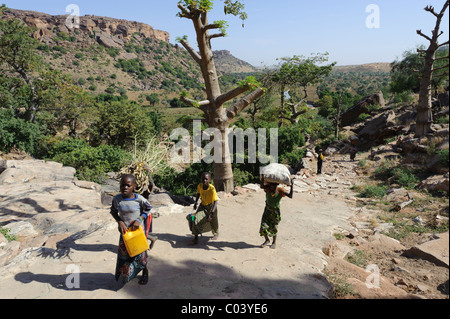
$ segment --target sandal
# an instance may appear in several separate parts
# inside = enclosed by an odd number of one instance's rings
[[[140,284],[138,285],[146,285],[148,282],[149,277],[148,275],[148,271],[146,272],[144,272],[141,278],[138,283]]]

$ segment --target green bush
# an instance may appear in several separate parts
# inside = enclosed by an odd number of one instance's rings
[[[154,175],[153,178],[156,185],[163,188],[168,191],[172,194],[177,195],[187,195],[194,196],[197,192],[197,186],[200,182],[201,176],[203,172],[209,172],[213,175],[213,168],[212,164],[207,164],[203,162],[193,164],[187,168],[184,172],[178,173],[172,168],[168,168],[160,174]]]
[[[30,154],[34,154],[38,142],[43,136],[38,124],[26,122],[22,119],[14,117],[14,111],[10,109],[0,109],[0,151],[5,152],[10,152],[13,146]]]
[[[414,174],[412,171],[405,168],[399,167],[392,169],[392,173],[393,181],[398,184],[402,187],[409,188],[414,188],[419,181],[419,180]]]
[[[372,117],[369,114],[363,113],[359,115],[357,119],[357,123],[364,122],[366,119]]]
[[[105,173],[112,171],[118,171],[127,162],[131,160],[131,155],[119,147],[108,145],[102,145],[98,147],[91,147],[85,140],[77,139],[67,139],[67,140],[47,142],[45,146],[45,154],[41,154],[43,158],[61,163],[66,166],[74,167],[77,171],[76,175],[79,179],[92,181],[101,183],[105,177]]]
[[[284,153],[281,157],[280,155],[280,162],[282,162],[289,165],[293,168],[298,164],[305,155],[306,154],[306,150],[304,149],[299,149],[291,152]]]
[[[446,150],[442,150],[438,152],[439,162],[439,164],[443,166],[444,167],[449,167],[449,151],[448,149]]]
[[[126,100],[122,97],[118,97],[116,101],[112,100],[107,102],[98,103],[97,108],[98,112],[98,116],[96,120],[89,129],[90,140],[91,145],[100,145],[106,142],[107,144],[119,146],[125,149],[130,149],[134,144],[135,139],[140,140],[145,140],[153,135],[152,119],[148,116],[145,110],[136,102]]]
[[[370,198],[374,197],[377,198],[381,198],[385,196],[386,194],[387,187],[383,185],[382,186],[376,185],[365,185],[367,186],[358,187],[354,187],[351,189],[353,189],[359,192],[359,193],[358,197],[365,198]]]

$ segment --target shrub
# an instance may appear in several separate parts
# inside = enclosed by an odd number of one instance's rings
[[[439,164],[443,166],[444,167],[449,167],[449,151],[448,149],[446,150],[442,150],[438,152],[439,162]]]
[[[369,114],[363,113],[359,115],[357,119],[357,123],[364,122],[367,118],[372,117]]]
[[[38,124],[26,122],[25,120],[14,117],[14,111],[10,109],[0,109],[0,150],[4,152],[9,152],[14,147],[24,151],[30,154],[34,154],[37,142],[43,137],[43,135],[39,128]]]
[[[69,139],[57,141],[47,141],[46,150],[46,154],[42,154],[43,158],[62,163],[63,165],[73,167],[77,170],[76,175],[79,179],[92,181],[101,183],[105,177],[105,173],[111,171],[117,171],[123,166],[125,162],[130,161],[131,157],[128,153],[119,147],[108,145],[102,145],[98,147],[91,147],[85,140],[77,139]]]
[[[283,163],[290,165],[293,169],[298,164],[305,155],[306,154],[306,150],[304,149],[301,149],[285,153],[281,156],[280,157],[280,162],[285,162]]]
[[[419,180],[413,173],[413,172],[405,168],[399,167],[393,169],[392,172],[393,181],[400,185],[401,186],[407,188],[411,188],[415,187]]]
[[[381,198],[385,196],[386,194],[387,187],[383,185],[382,186],[374,185],[368,185],[364,186],[356,186],[351,188],[353,189],[359,192],[359,193],[358,197],[365,198],[370,198],[374,197],[377,198]]]
[[[137,103],[133,101],[127,101],[121,96],[119,101],[112,101],[101,103],[97,106],[98,112],[98,117],[89,130],[91,142],[92,145],[100,145],[106,141],[107,144],[119,146],[123,148],[131,148],[135,139],[139,141],[147,139],[153,135],[152,121],[143,108]]]

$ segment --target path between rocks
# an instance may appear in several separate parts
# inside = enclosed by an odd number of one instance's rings
[[[294,199],[283,198],[281,209],[282,214],[277,249],[259,247],[263,240],[258,233],[260,221],[264,207],[265,195],[262,190],[250,190],[244,194],[222,199],[219,204],[220,237],[218,241],[210,241],[211,234],[200,237],[199,246],[189,246],[191,238],[185,217],[192,208],[176,209],[177,213],[163,214],[155,220],[153,231],[159,239],[149,254],[149,264],[150,275],[148,285],[139,286],[136,279],[124,286],[115,282],[114,275],[118,237],[117,225],[109,215],[109,208],[98,204],[94,199],[101,196],[94,184],[79,182],[77,187],[74,182],[47,182],[47,186],[39,184],[44,182],[30,178],[21,182],[9,183],[3,173],[3,183],[0,187],[0,222],[31,220],[38,233],[47,216],[54,230],[34,237],[34,242],[29,238],[21,239],[20,253],[3,266],[0,282],[0,298],[276,298],[327,298],[331,285],[322,273],[328,259],[321,250],[331,240],[335,229],[352,229],[348,220],[355,212],[347,206],[345,197],[352,196],[348,189],[356,175],[351,170],[357,163],[336,161],[324,167],[325,172],[336,171],[331,165],[337,165],[346,169],[333,175],[297,176]],[[51,196],[62,186],[68,194],[81,185],[83,191],[93,196],[86,200],[87,194],[67,196],[63,199]],[[76,274],[79,270],[79,288]]]

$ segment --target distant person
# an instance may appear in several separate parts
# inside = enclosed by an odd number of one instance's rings
[[[351,161],[354,161],[356,156],[357,150],[356,146],[352,145],[350,149],[350,157]]]
[[[322,167],[324,158],[323,154],[323,150],[321,149],[320,148],[318,152],[317,169],[317,174],[321,174],[322,172]]]
[[[219,235],[219,228],[217,204],[219,199],[215,188],[211,183],[211,176],[209,172],[204,172],[201,177],[201,182],[197,188],[197,194],[194,209],[196,212],[187,216],[189,226],[194,238],[191,242],[192,246],[198,244],[198,235],[211,231],[212,231],[214,237],[210,240],[217,240]],[[197,208],[198,200],[201,198],[200,206]]]
[[[120,194],[116,195],[113,199],[110,212],[113,217],[118,223],[118,227],[120,234],[115,275],[117,282],[121,276],[124,284],[132,280],[142,271],[142,276],[138,284],[144,285],[148,283],[147,254],[146,251],[134,257],[130,257],[127,251],[122,235],[126,233],[128,229],[136,230],[141,226],[146,232],[151,227],[147,224],[151,222],[151,211],[152,207],[148,201],[142,196],[135,193],[136,185],[136,178],[132,175],[128,174],[123,176],[120,181]]]
[[[276,242],[278,230],[278,226],[281,220],[280,203],[282,198],[287,196],[292,199],[293,197],[293,182],[291,179],[291,186],[290,193],[287,193],[282,187],[278,187],[280,184],[273,183],[269,183],[265,185],[263,176],[260,186],[266,193],[266,204],[262,218],[260,228],[260,235],[265,237],[265,242],[261,245],[262,249],[270,244],[270,237],[274,238],[270,247],[275,250],[276,246]]]

